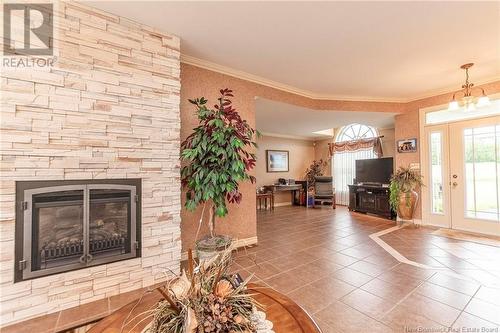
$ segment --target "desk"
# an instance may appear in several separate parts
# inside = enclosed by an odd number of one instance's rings
[[[273,322],[275,333],[321,333],[321,330],[311,317],[299,306],[288,297],[272,289],[260,286],[252,283],[248,286],[250,291],[257,302],[263,306],[266,312],[266,317]],[[146,318],[145,312],[155,307],[158,301],[162,299],[161,295],[157,291],[153,291],[145,294],[140,298],[131,302],[110,315],[104,318],[89,330],[88,333],[122,332],[135,333],[142,333],[144,329],[150,322],[152,318]]]
[[[270,191],[274,193],[277,192],[281,192],[290,191],[291,195],[291,202],[293,206],[295,204],[295,200],[296,192],[302,190],[303,188],[303,184],[280,185],[275,184],[271,185],[268,185],[264,186],[265,190]]]

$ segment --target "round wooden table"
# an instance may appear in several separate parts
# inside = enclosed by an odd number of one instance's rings
[[[254,284],[250,284],[249,289],[256,301],[263,305],[267,318],[273,322],[274,326],[273,330],[277,333],[321,333],[321,330],[311,317],[298,305],[290,299],[277,291]],[[157,303],[163,298],[158,291],[154,290],[146,293],[139,299],[132,302],[124,306],[110,315],[104,318],[89,330],[88,333],[141,333],[151,320],[145,318],[144,312],[155,307]]]

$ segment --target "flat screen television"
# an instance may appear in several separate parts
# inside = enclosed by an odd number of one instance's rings
[[[393,173],[393,157],[386,157],[388,158],[364,159],[355,161],[355,169],[356,183],[389,184],[391,176]]]

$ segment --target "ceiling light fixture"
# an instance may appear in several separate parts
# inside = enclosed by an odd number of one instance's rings
[[[472,111],[476,109],[476,107],[481,107],[489,105],[490,101],[483,88],[478,88],[482,92],[481,97],[477,98],[472,95],[472,91],[474,88],[474,84],[469,82],[469,75],[468,70],[475,64],[471,63],[467,63],[459,67],[465,70],[466,75],[466,79],[465,84],[462,85],[462,90],[455,92],[452,99],[449,104],[448,110],[452,111],[460,109],[460,107],[463,107],[465,111]],[[462,93],[463,97],[458,102],[455,98],[457,93]]]

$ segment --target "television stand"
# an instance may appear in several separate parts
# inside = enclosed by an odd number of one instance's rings
[[[348,185],[349,189],[349,210],[364,213],[369,213],[390,219],[394,219],[396,215],[392,210],[389,203],[390,191],[388,187],[384,187],[380,185],[371,185],[365,184],[361,185],[355,184],[357,185]]]
[[[382,187],[382,183],[370,182],[365,182],[357,184],[359,186],[365,186],[378,187]]]

